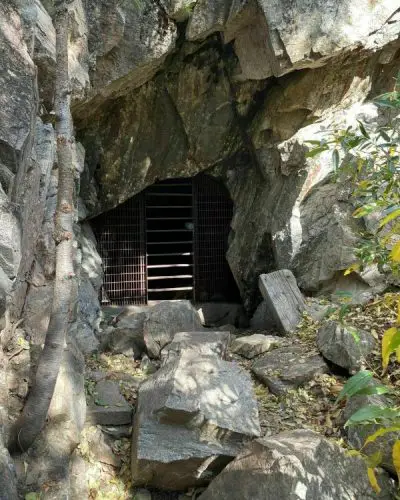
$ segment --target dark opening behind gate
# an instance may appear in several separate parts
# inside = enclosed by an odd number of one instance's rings
[[[214,178],[201,174],[193,178],[175,179],[158,182],[114,209],[92,220],[104,266],[104,281],[101,300],[103,304],[130,305],[146,304],[150,301],[188,299],[199,302],[216,301],[240,301],[240,296],[225,256],[228,245],[228,238],[233,210],[233,204],[225,187]]]

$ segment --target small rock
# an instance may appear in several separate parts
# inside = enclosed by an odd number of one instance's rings
[[[259,304],[250,321],[250,328],[257,330],[272,330],[276,329],[276,324],[269,311],[268,306],[265,300]]]
[[[327,359],[336,365],[346,369],[351,373],[361,368],[364,358],[373,351],[376,345],[376,341],[368,332],[344,326],[334,321],[330,321],[320,328],[317,335],[317,345],[322,355]]]
[[[292,347],[283,347],[275,349],[254,362],[252,366],[252,371],[262,382],[266,384],[272,393],[279,395],[283,394],[289,390],[294,389],[309,381],[316,375],[328,372],[328,367],[323,358],[317,354],[310,354],[302,347],[294,346]]]
[[[131,436],[132,432],[132,427],[129,425],[121,425],[117,426],[102,426],[102,431],[106,434],[115,439],[128,438]]]
[[[132,420],[132,409],[120,392],[119,387],[117,383],[109,380],[102,380],[96,384],[94,391],[94,399],[88,402],[87,421],[94,424],[105,425],[121,425],[130,424]]]
[[[230,347],[232,352],[238,354],[247,358],[251,359],[270,350],[274,347],[280,346],[282,339],[277,337],[260,334],[253,334],[255,335],[240,337],[235,339],[232,343]]]
[[[121,466],[121,460],[113,452],[110,444],[106,442],[105,436],[99,428],[93,426],[85,429],[83,435],[82,441],[87,447],[89,453],[91,457],[100,462],[117,467]]]
[[[136,489],[134,493],[133,500],[152,500],[152,496],[151,494],[148,490],[144,489]]]
[[[157,370],[157,366],[151,361],[147,355],[143,355],[140,366],[141,371],[144,373],[149,375],[155,373]]]
[[[230,333],[223,331],[211,331],[207,330],[198,332],[194,331],[190,332],[178,332],[173,338],[172,342],[163,349],[161,355],[163,362],[163,364],[178,357],[184,351],[190,351],[194,352],[199,356],[216,356],[220,358],[225,358],[230,340]]]

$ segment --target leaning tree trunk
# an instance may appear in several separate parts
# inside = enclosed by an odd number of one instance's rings
[[[74,167],[72,159],[73,131],[70,110],[70,96],[68,66],[68,10],[66,1],[62,0],[59,4],[55,17],[56,39],[56,55],[57,59],[55,103],[58,168],[58,186],[55,231],[54,237],[56,242],[56,273],[51,317],[43,349],[39,361],[34,383],[22,413],[12,429],[9,442],[9,450],[14,453],[23,452],[29,448],[44,426],[61,364],[67,332],[72,315],[74,300],[73,235],[73,225],[74,209],[73,205],[74,191]]]

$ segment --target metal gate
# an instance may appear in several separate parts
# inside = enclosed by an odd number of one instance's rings
[[[172,179],[156,183],[118,207],[92,220],[99,245],[99,251],[104,263],[104,282],[101,299],[102,303],[125,305],[146,304],[150,301],[164,300],[191,299],[201,302],[238,299],[239,293],[225,257],[233,209],[233,205],[225,188],[216,180],[203,174],[191,178]]]
[[[116,208],[105,213],[93,220],[93,227],[98,243],[99,253],[103,260],[104,280],[100,298],[102,304],[131,305],[147,304],[146,248],[145,239],[145,216],[143,196],[139,195],[130,199]]]

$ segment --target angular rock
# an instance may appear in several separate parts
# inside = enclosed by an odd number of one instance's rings
[[[82,438],[81,446],[87,447],[90,457],[96,461],[117,467],[121,465],[121,459],[115,455],[109,443],[110,439],[105,436],[99,427],[91,426],[85,428]]]
[[[123,425],[130,424],[132,420],[132,408],[127,402],[120,392],[118,384],[109,380],[101,380],[96,385],[94,391],[94,397],[88,402],[88,408],[87,421],[94,424],[103,425]]]
[[[160,354],[164,364],[179,357],[183,352],[190,351],[195,353],[199,356],[216,356],[223,359],[225,358],[230,339],[230,332],[212,331],[205,331],[201,332],[178,332],[173,338],[172,342],[165,347]]]
[[[150,360],[150,358],[146,355],[145,354],[142,358],[140,366],[141,371],[145,374],[149,375],[156,372],[158,368],[154,362]]]
[[[266,384],[272,393],[279,395],[283,394],[289,390],[294,389],[309,381],[316,375],[328,372],[328,367],[323,358],[317,354],[311,354],[306,351],[304,347],[294,346],[275,349],[254,362],[252,366],[252,371],[262,382]]]
[[[294,330],[298,325],[300,321],[302,312],[305,308],[305,303],[302,295],[299,289],[295,278],[291,271],[287,270],[280,270],[267,274],[262,274],[259,278],[259,287],[270,312],[279,329],[284,333],[288,333]]]
[[[139,390],[137,411],[135,415],[132,448],[132,469],[133,483],[138,486],[147,485],[163,489],[182,490],[192,486],[207,484],[211,477],[220,472],[224,465],[234,457],[248,440],[260,435],[257,404],[253,397],[251,379],[237,365],[221,360],[215,356],[199,356],[193,351],[182,352],[179,358],[164,365],[158,372],[143,383]]]
[[[99,329],[100,315],[101,310],[97,292],[88,278],[81,277],[79,281],[78,296],[78,315],[77,320],[73,326],[71,334],[77,343],[82,352],[86,353],[90,353],[97,350],[100,344],[100,343],[96,335]]]
[[[365,331],[342,325],[334,321],[329,321],[318,330],[317,337],[317,342],[318,348],[324,357],[336,365],[346,369],[351,372],[360,369],[366,356],[372,352],[376,346],[376,341],[372,335]]]
[[[343,499],[371,500],[378,498],[389,500],[393,494],[393,484],[389,477],[383,473],[378,475],[378,481],[382,490],[378,496],[372,489],[367,478],[365,463],[360,457],[348,457],[345,450],[312,431],[303,429],[279,434],[272,437],[255,440],[233,461],[222,472],[199,498],[199,500],[274,500],[278,499],[287,500],[322,500]]]
[[[8,277],[1,267],[0,268],[0,315],[1,317],[4,313],[6,308],[7,297],[10,291],[12,284],[12,282]]]
[[[120,353],[125,355],[134,357],[136,359],[140,358],[146,351],[146,346],[144,341],[143,330],[145,315],[144,313],[140,313],[129,318],[129,327],[124,327],[125,321],[118,323],[118,327],[113,329],[108,338],[108,343],[107,347],[114,353]]]
[[[282,343],[282,338],[273,336],[260,334],[253,334],[255,335],[240,337],[235,339],[230,346],[230,350],[234,353],[238,354],[247,358],[251,359],[259,355],[269,351],[273,348],[277,347]]]
[[[150,309],[144,323],[144,339],[149,356],[155,358],[160,357],[161,351],[166,345],[172,341],[174,335],[179,332],[202,331],[202,325],[198,314],[189,301],[180,301],[178,302],[163,302]]]
[[[268,305],[267,305],[266,301],[262,301],[257,308],[252,317],[250,321],[250,328],[260,330],[272,330],[277,328],[275,322],[271,316],[271,314],[268,309]]]
[[[373,442],[366,445],[363,449],[363,453],[370,456],[379,451],[382,453],[382,461],[380,465],[394,475],[396,472],[393,462],[392,453],[393,446],[396,440],[400,439],[400,432],[392,432],[379,437]],[[394,407],[397,403],[385,395],[358,395],[353,397],[349,398],[343,412],[343,424],[357,411],[363,407],[369,405],[374,405],[382,407]],[[366,425],[352,425],[345,428],[350,445],[356,449],[361,449],[364,445],[366,439],[382,426],[372,424]],[[377,380],[372,380],[370,386],[379,384]]]
[[[209,327],[217,327],[225,325],[235,325],[239,327],[245,327],[248,323],[246,319],[243,307],[241,304],[217,302],[210,302],[208,303],[196,303],[195,307],[203,324]]]

